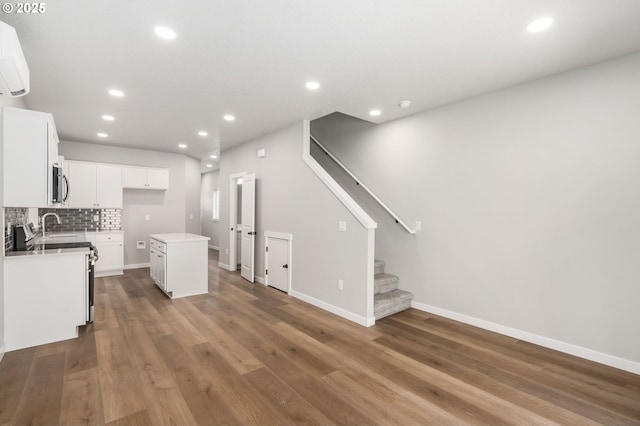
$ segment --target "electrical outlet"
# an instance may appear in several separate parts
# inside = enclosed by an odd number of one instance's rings
[[[421,221],[416,221],[415,225],[415,229],[416,231],[420,231],[421,229]]]
[[[343,280],[339,279],[337,282],[338,289],[342,291],[344,286]]]
[[[346,221],[339,221],[339,231],[342,232],[346,232],[347,226],[347,225]]]
[[[139,249],[145,249],[146,247],[146,241],[137,241],[136,244],[136,248]]]
[[[150,214],[146,214],[145,216],[145,220],[148,221],[150,221]]]
[[[194,219],[194,215],[192,214],[190,214],[189,219],[192,220]]]

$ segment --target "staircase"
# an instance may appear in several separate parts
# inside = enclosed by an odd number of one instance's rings
[[[398,277],[384,273],[385,266],[385,262],[380,260],[375,260],[374,279],[374,317],[377,320],[410,308],[413,295],[409,292],[398,289]]]

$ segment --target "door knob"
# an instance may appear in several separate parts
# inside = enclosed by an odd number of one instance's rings
[[[286,264],[282,266],[283,268],[288,269],[288,264]]]

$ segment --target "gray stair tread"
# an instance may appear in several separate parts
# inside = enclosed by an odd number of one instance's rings
[[[410,308],[413,296],[411,292],[400,290],[394,290],[389,292],[378,294],[374,296],[374,316],[377,320],[385,317],[405,310]]]
[[[399,300],[411,300],[413,296],[410,292],[402,290],[397,289],[386,293],[381,293],[374,296],[374,304],[380,304],[393,303]]]
[[[393,275],[384,273],[374,275],[374,294],[385,293],[397,289],[399,278]]]
[[[383,273],[385,268],[385,262],[380,260],[375,260],[374,263],[374,274],[376,274]]]

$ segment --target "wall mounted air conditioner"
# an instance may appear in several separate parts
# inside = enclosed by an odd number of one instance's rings
[[[17,36],[15,29],[7,24],[0,21],[0,94],[7,96],[17,97],[29,93],[30,87],[29,80],[30,82],[29,70]]]

